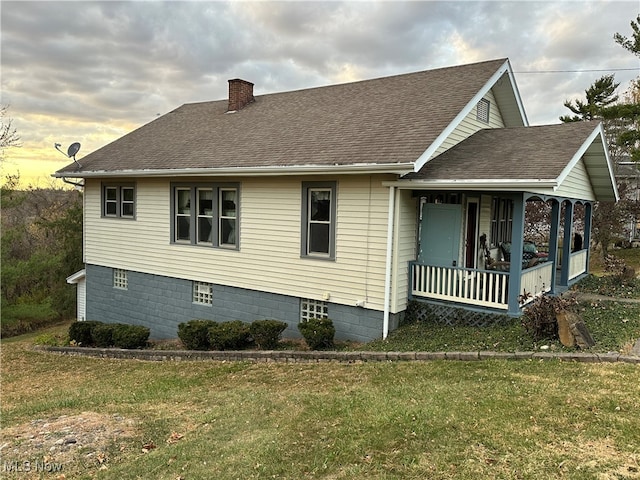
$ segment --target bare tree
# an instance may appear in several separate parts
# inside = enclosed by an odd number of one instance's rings
[[[12,119],[6,117],[9,106],[5,105],[0,106],[0,161],[4,161],[4,150],[9,147],[20,147],[21,145],[20,137],[17,132],[12,123]]]

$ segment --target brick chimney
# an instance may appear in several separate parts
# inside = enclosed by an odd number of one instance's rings
[[[228,81],[229,83],[229,94],[228,111],[237,111],[242,109],[249,103],[254,102],[253,89],[254,83],[239,79],[233,79]]]

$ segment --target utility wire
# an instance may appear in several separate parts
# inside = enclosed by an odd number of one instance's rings
[[[640,67],[635,68],[624,68],[602,69],[597,69],[575,70],[556,70],[524,71],[514,71],[514,73],[525,74],[548,73],[579,73],[602,72],[606,72],[629,71],[640,71]]]

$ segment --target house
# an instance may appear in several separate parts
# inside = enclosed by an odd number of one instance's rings
[[[66,282],[69,284],[76,285],[77,289],[76,294],[76,316],[77,320],[82,321],[86,320],[86,271],[83,269],[66,278]]]
[[[290,324],[284,335],[297,335],[297,323],[309,317],[327,316],[335,322],[337,337],[365,341],[385,336],[396,327],[412,297],[446,308],[458,307],[517,316],[532,296],[561,291],[587,272],[591,213],[594,201],[618,199],[601,125],[590,122],[529,127],[508,58],[318,88],[254,96],[252,82],[229,80],[229,99],[183,105],[56,172],[53,176],[84,181],[84,249],[87,319],[140,324],[149,327],[154,337],[176,337],[178,323],[197,318],[250,321],[272,317]],[[508,244],[511,252],[524,252],[525,203],[546,201],[553,211],[548,256],[538,264],[499,258],[500,248]],[[575,212],[581,213],[581,242],[573,242]]]
[[[628,156],[623,159],[625,160],[618,163],[615,177],[619,186],[620,196],[632,204],[640,205],[640,169],[635,162],[629,161]],[[624,235],[625,233],[624,243],[628,242],[629,245],[636,248],[640,245],[640,217],[636,212],[631,212],[630,217],[627,221],[624,227]]]

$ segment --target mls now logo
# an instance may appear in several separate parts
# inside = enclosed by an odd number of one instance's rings
[[[47,473],[62,472],[62,464],[58,463],[45,462],[40,460],[30,461],[19,461],[15,460],[13,461],[5,461],[3,464],[3,471],[8,472],[45,472]]]

